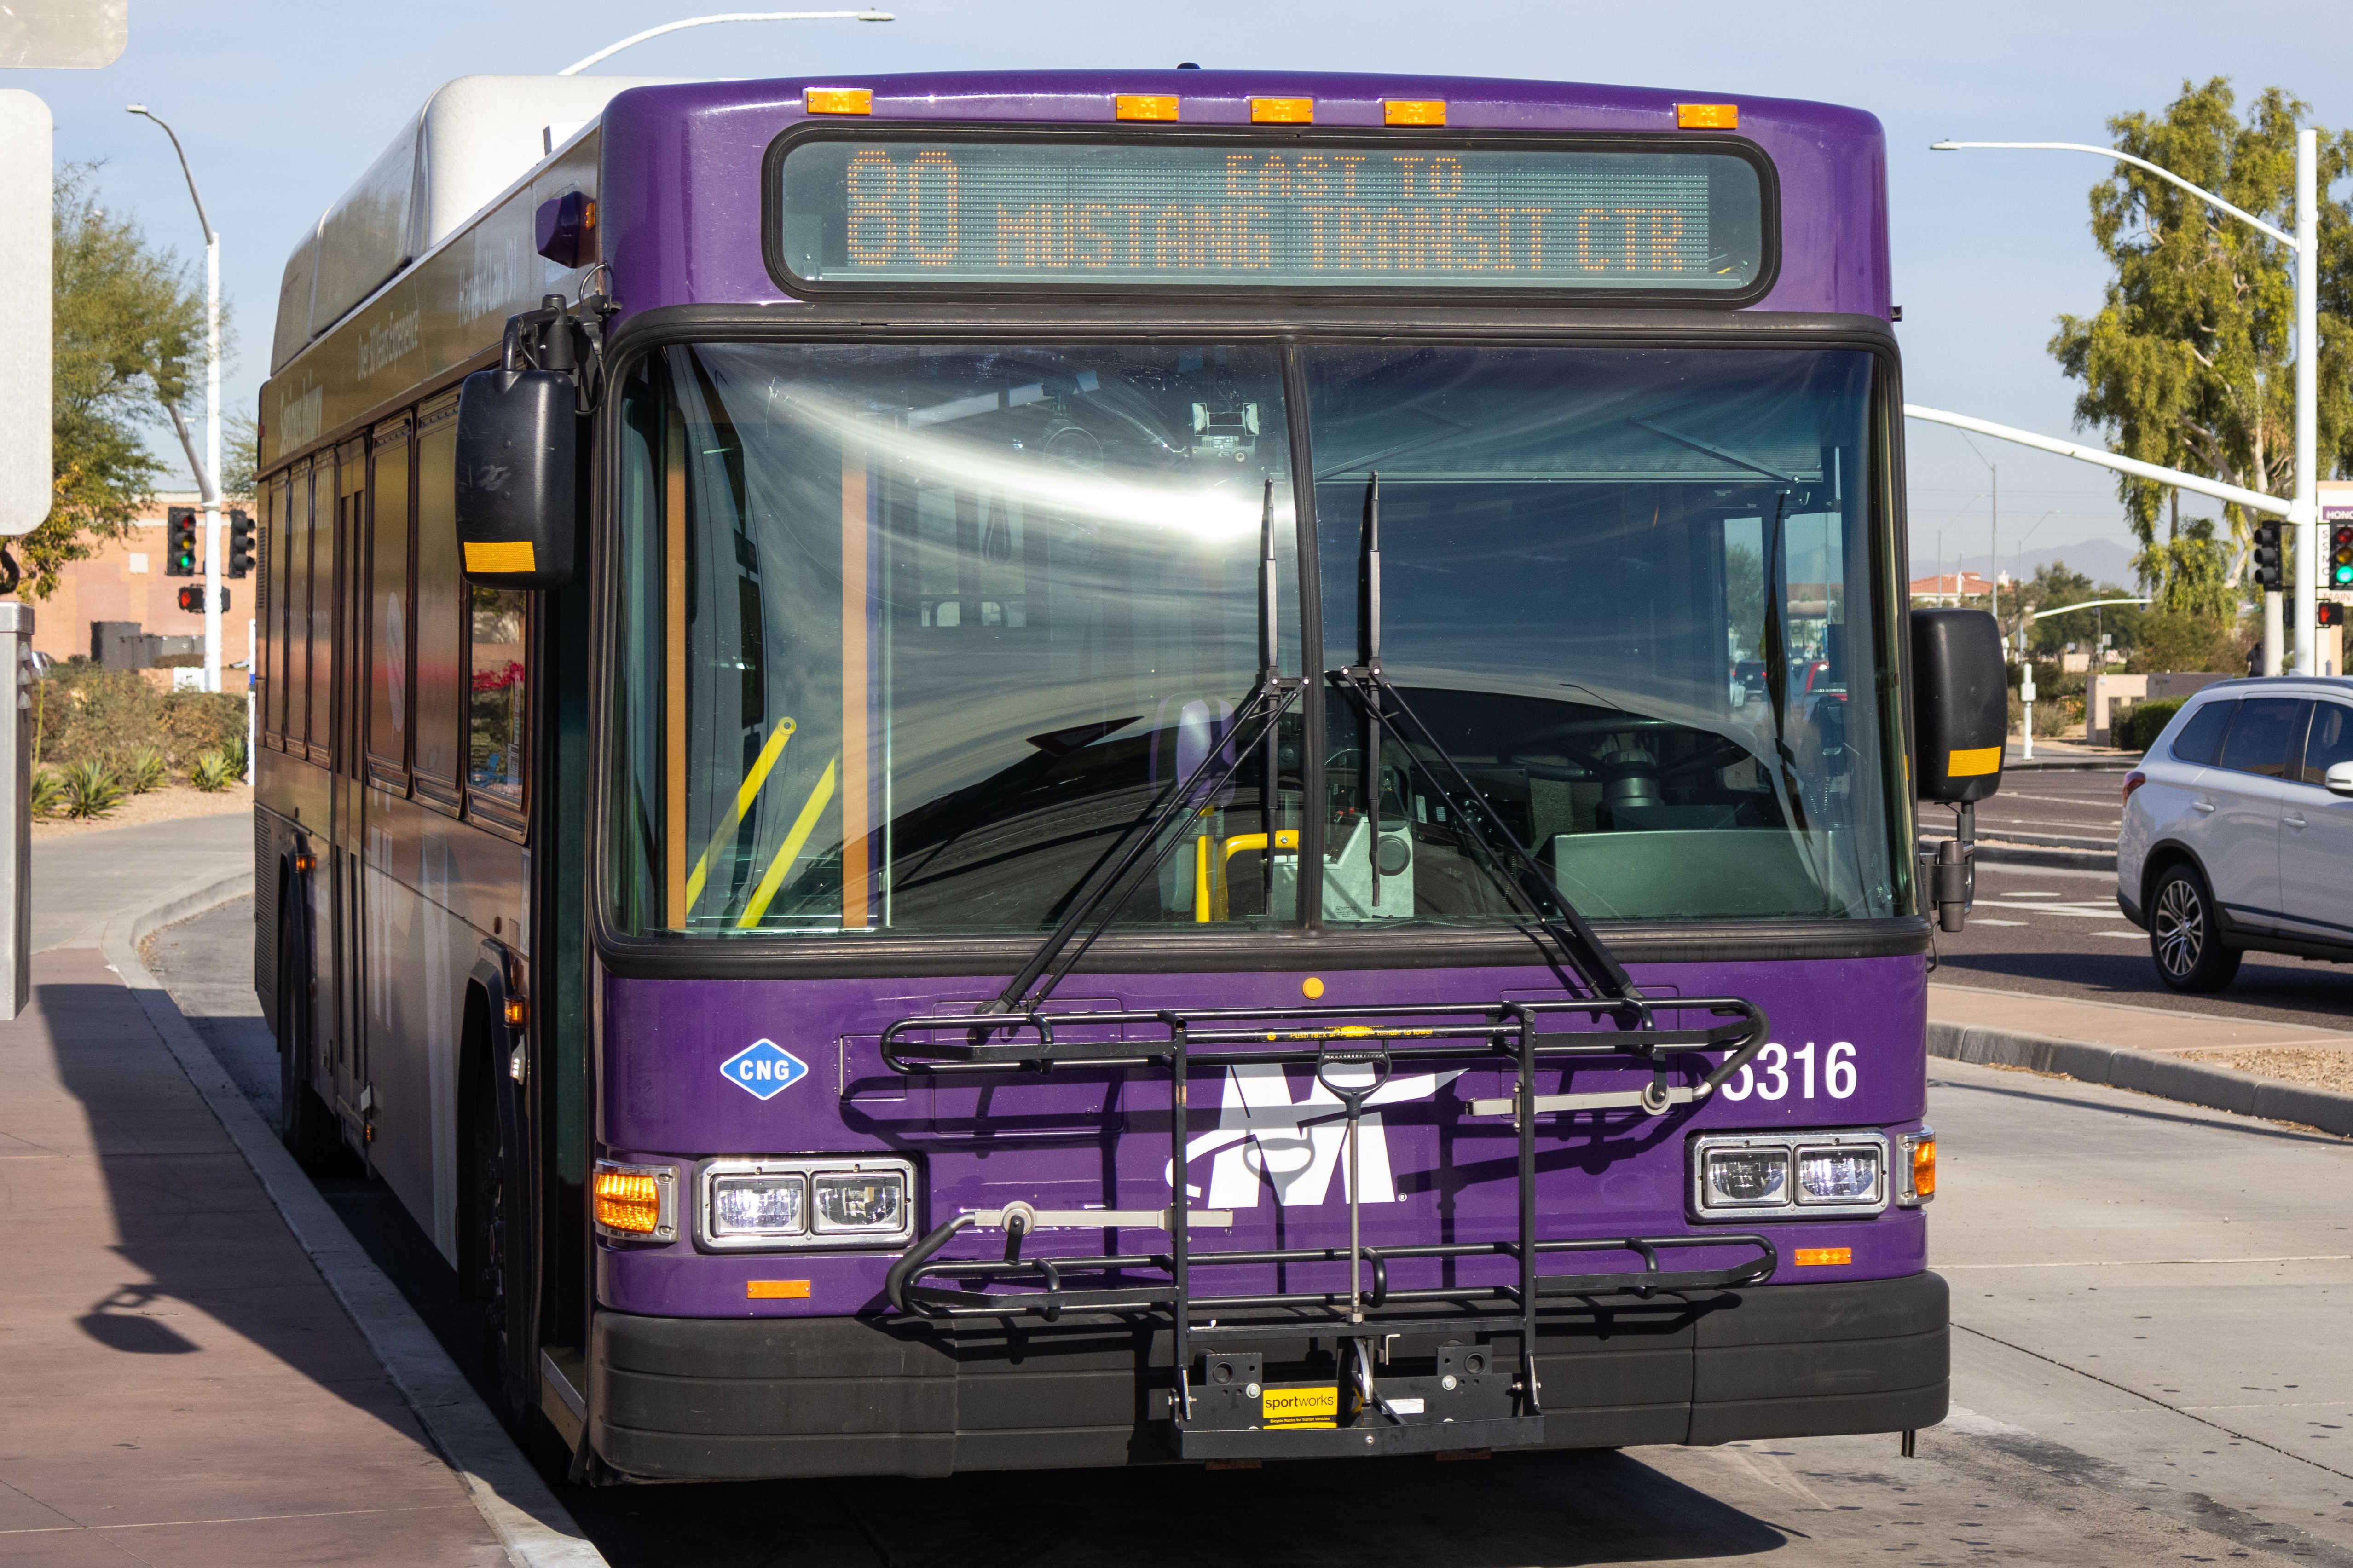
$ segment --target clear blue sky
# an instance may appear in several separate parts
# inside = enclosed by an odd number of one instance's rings
[[[1140,4],[1050,0],[882,0],[898,22],[755,24],[696,30],[641,46],[601,68],[619,74],[749,75],[971,68],[1209,67],[1432,71],[1620,83],[1839,100],[1879,114],[1890,133],[1896,288],[1910,399],[2058,435],[2069,433],[2073,391],[2042,351],[2055,314],[2096,308],[2103,271],[2087,233],[2086,191],[2104,168],[2082,154],[1927,153],[1937,137],[2104,141],[2107,115],[2163,105],[2187,77],[2230,76],[2244,98],[2272,83],[2302,96],[2328,128],[2353,122],[2353,7],[2338,3],[2010,0],[1928,5],[1660,0],[1598,5],[1558,0],[1266,0]],[[99,183],[110,209],[135,214],[153,237],[199,256],[201,239],[167,142],[121,107],[142,100],[179,129],[224,241],[224,285],[241,342],[225,383],[230,407],[253,409],[283,261],[294,242],[442,80],[478,71],[545,72],[650,24],[721,5],[575,0],[526,6],[492,0],[406,0],[396,6],[135,0],[127,53],[103,72],[0,72],[0,84],[38,91],[54,108],[59,159],[104,162]],[[2003,552],[2128,539],[2106,478],[2088,467],[1980,441],[2000,468]],[[1955,432],[1912,426],[1911,514],[1916,570],[1966,552],[1982,566],[1987,537],[1986,469]]]

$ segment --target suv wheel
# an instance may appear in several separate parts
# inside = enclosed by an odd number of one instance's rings
[[[2230,984],[2241,964],[2242,951],[2222,943],[2211,889],[2195,868],[2185,864],[2170,867],[2160,876],[2151,900],[2149,929],[2152,955],[2162,982],[2174,990],[2191,993],[2217,992]]]

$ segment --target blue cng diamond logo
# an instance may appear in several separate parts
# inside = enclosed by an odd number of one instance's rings
[[[765,1102],[808,1074],[806,1063],[765,1037],[723,1063],[720,1070],[727,1079]]]

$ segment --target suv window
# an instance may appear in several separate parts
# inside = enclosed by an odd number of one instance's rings
[[[2285,777],[2292,745],[2297,735],[2297,723],[2308,705],[2302,700],[2287,698],[2246,699],[2240,705],[2240,712],[2223,745],[2220,765],[2227,769],[2270,777]]]
[[[2219,751],[2221,738],[2239,705],[2236,700],[2218,700],[2208,703],[2195,710],[2171,744],[2171,754],[2176,760],[2201,765],[2212,763]]]
[[[2315,704],[2311,726],[2305,746],[2301,777],[2306,784],[2323,784],[2327,769],[2335,763],[2353,762],[2353,708],[2340,703],[2325,701]]]

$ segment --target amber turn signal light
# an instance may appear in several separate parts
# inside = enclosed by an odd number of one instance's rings
[[[649,1236],[658,1229],[660,1217],[660,1191],[655,1176],[610,1169],[597,1170],[593,1178],[594,1218],[597,1226],[612,1230]]]
[[[1933,1135],[1915,1142],[1911,1149],[1911,1190],[1915,1199],[1924,1200],[1935,1196],[1936,1183],[1936,1144]]]

